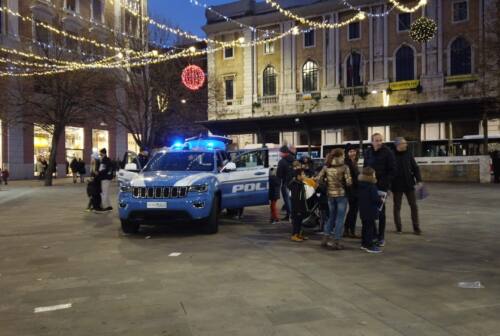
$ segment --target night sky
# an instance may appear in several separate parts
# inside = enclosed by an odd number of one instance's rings
[[[156,19],[161,18],[167,20],[172,26],[178,26],[182,29],[204,37],[205,35],[201,28],[205,23],[204,8],[191,4],[189,0],[148,0],[150,16]],[[210,5],[213,5],[235,1],[233,0],[197,0],[202,3],[204,1]]]

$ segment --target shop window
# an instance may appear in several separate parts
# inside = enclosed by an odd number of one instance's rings
[[[302,70],[303,88],[303,92],[307,93],[314,92],[318,91],[318,73],[319,71],[317,63],[313,61],[309,60],[304,65]]]
[[[128,151],[131,151],[137,154],[140,152],[140,148],[138,144],[136,142],[133,135],[134,134],[128,133],[127,138],[127,147]]]
[[[314,47],[315,45],[315,32],[314,30],[310,30],[304,33],[304,47],[308,48],[309,47]]]
[[[468,19],[468,2],[466,1],[455,1],[453,4],[453,22],[458,22],[467,21]]]
[[[412,80],[415,78],[414,69],[414,52],[412,48],[408,46],[401,46],[396,53],[396,81],[401,81]]]
[[[272,66],[267,66],[264,71],[263,76],[263,95],[266,96],[275,96],[276,94],[276,75],[275,68]]]
[[[397,28],[398,32],[403,32],[408,31],[410,30],[411,20],[411,14],[409,13],[398,13],[398,19],[397,24],[398,24]]]
[[[471,54],[472,54],[471,47],[467,40],[459,36],[450,46],[450,75],[457,75],[468,74],[472,73]]]
[[[72,157],[83,158],[84,140],[84,128],[74,127],[69,126],[65,128],[65,140],[66,156],[66,160],[71,161]]]
[[[355,40],[360,38],[360,28],[361,30],[360,22],[353,22],[348,25],[348,40]]]
[[[346,81],[347,87],[356,87],[362,85],[361,76],[361,56],[358,52],[353,52],[348,58],[346,62]]]
[[[225,47],[224,50],[224,59],[230,59],[234,58],[234,47]]]
[[[52,137],[53,127],[49,126],[45,126],[34,124],[34,136],[33,140],[34,148],[34,162],[35,175],[38,176],[43,172],[37,170],[41,170],[40,165],[37,167],[36,163],[39,161],[49,161],[50,154],[52,141]]]
[[[273,41],[269,41],[271,42],[266,42],[264,45],[264,54],[273,54],[275,50],[275,45]]]
[[[98,152],[100,149],[105,148],[109,151],[109,133],[107,130],[103,130],[93,129],[92,132],[92,152]]]
[[[225,100],[230,101],[232,101],[234,98],[234,78],[232,77],[228,77],[224,79],[225,87]]]

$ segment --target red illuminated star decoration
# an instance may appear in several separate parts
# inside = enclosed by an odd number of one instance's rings
[[[203,70],[199,66],[195,65],[188,65],[183,71],[181,76],[182,82],[187,88],[194,91],[200,89],[203,85],[205,81],[205,74]]]

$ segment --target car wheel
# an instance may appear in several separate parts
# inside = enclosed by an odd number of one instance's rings
[[[218,228],[219,206],[219,198],[215,197],[213,200],[211,209],[210,214],[203,222],[204,222],[202,226],[203,233],[208,234],[214,234],[218,232]]]
[[[136,222],[132,222],[125,220],[121,220],[121,227],[123,232],[127,234],[134,234],[138,233],[140,225],[140,224]]]

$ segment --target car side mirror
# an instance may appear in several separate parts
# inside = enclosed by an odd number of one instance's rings
[[[138,171],[137,164],[135,163],[128,163],[126,164],[124,169],[127,171],[137,172]]]
[[[237,168],[235,163],[233,162],[229,162],[222,168],[221,172],[227,172],[236,171]]]

